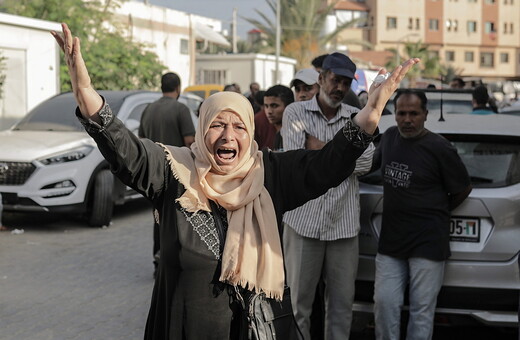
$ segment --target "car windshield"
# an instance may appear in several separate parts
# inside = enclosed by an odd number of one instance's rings
[[[492,136],[450,135],[443,135],[449,140],[456,149],[466,167],[471,180],[471,183],[474,188],[495,188],[513,185],[520,182],[520,138],[515,139]],[[377,170],[360,178],[361,181],[369,184],[382,185],[381,171]]]
[[[77,106],[74,96],[70,93],[66,93],[52,98],[43,102],[32,110],[17,123],[13,128],[14,130],[35,131],[85,131],[75,114],[75,110]],[[124,98],[110,97],[104,95],[115,115],[118,112]]]

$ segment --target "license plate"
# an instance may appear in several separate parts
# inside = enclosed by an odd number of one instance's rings
[[[475,243],[480,241],[480,219],[472,218],[453,218],[453,216],[450,220],[450,241],[463,242],[475,242]]]

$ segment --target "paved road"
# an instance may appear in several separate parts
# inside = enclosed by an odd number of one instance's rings
[[[15,235],[7,231],[0,232],[0,340],[125,340],[142,339],[153,284],[152,245],[152,220],[151,209],[146,201],[140,200],[117,209],[112,225],[108,228],[89,228],[79,221],[70,220],[54,220],[44,216],[5,215],[4,222],[11,228],[24,229],[24,234]],[[502,331],[494,328],[476,327],[436,327],[433,340],[518,340],[518,334],[513,330]],[[373,327],[351,336],[351,340],[374,340]]]
[[[45,219],[39,216],[24,218],[5,216],[5,222],[11,228],[24,229],[24,234],[14,235],[9,232],[0,232],[0,340],[77,340],[106,339],[123,340],[142,339],[153,283],[153,266],[151,261],[152,245],[152,217],[151,210],[145,201],[133,203],[123,210],[119,209],[110,228],[88,228],[78,221],[61,221]]]

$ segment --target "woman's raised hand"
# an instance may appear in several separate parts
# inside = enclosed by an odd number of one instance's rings
[[[366,132],[371,134],[374,133],[378,124],[383,110],[387,102],[398,87],[399,83],[403,80],[407,72],[416,64],[420,62],[420,58],[411,58],[395,68],[391,74],[380,82],[374,82],[369,89],[368,101],[364,108],[355,116],[354,120],[357,125]],[[379,71],[378,75],[384,75],[388,72],[384,68]]]
[[[62,35],[52,30],[51,33],[64,53],[66,62],[71,80],[72,87],[76,100],[81,112],[85,118],[90,118],[100,122],[99,118],[97,114],[103,104],[102,99],[92,86],[90,77],[81,53],[80,41],[78,37],[73,37],[71,32],[66,23],[62,23]]]

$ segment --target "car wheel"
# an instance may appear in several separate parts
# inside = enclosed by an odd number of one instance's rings
[[[105,169],[100,171],[96,175],[93,190],[90,196],[89,208],[87,213],[88,225],[95,227],[108,226],[111,220],[113,211],[113,201],[112,196],[113,192],[114,180],[113,174],[108,170]]]

